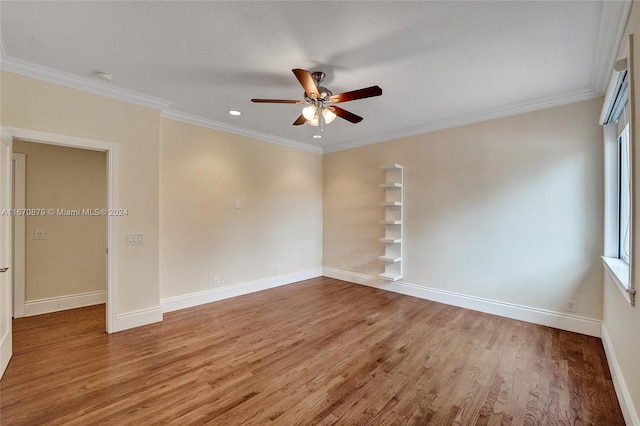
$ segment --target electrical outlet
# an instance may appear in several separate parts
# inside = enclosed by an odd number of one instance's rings
[[[356,269],[356,270],[359,274],[361,271],[361,265],[355,265]]]
[[[568,300],[567,303],[567,311],[570,312],[575,313],[577,310],[577,302],[574,300]]]
[[[369,274],[369,268],[368,266],[364,266],[364,274]]]
[[[218,287],[219,285],[219,279],[216,277],[214,277],[213,282],[213,287]]]
[[[277,268],[273,268],[273,274],[274,276],[278,274],[278,270]]]
[[[346,263],[347,262],[343,261],[341,263],[341,269],[344,269],[342,270],[346,269]]]

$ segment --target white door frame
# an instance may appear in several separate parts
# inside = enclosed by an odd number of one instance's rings
[[[12,253],[11,240],[11,221],[9,215],[4,215],[0,216],[0,228],[2,235],[0,251],[0,268],[10,268],[0,274],[0,378],[2,377],[8,365],[12,355],[12,327],[11,308],[12,302],[11,291],[11,275],[13,272],[11,266]],[[0,208],[11,209],[11,194],[12,190],[11,179],[11,168],[12,136],[0,127],[0,176]]]
[[[118,144],[110,142],[52,133],[12,127],[2,127],[2,131],[8,133],[12,138],[32,142],[106,152],[107,162],[107,195],[106,206],[108,211],[117,207],[118,169]],[[117,323],[118,303],[117,235],[117,223],[114,216],[107,215],[107,290],[106,288],[107,298],[106,332],[111,333],[117,331],[115,328]]]
[[[25,294],[25,233],[25,224],[26,220],[24,215],[13,215],[13,238],[14,242],[13,249],[13,318],[20,318],[24,316]],[[25,154],[13,152],[12,155],[14,177],[13,192],[14,200],[13,209],[22,209],[26,208],[26,158]]]

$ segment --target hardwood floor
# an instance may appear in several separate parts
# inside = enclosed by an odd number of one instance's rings
[[[345,425],[443,424],[470,425],[624,425],[600,339],[471,311],[326,278],[319,278],[164,315],[164,322],[110,335],[105,334],[104,305],[14,320],[14,356],[0,384],[0,417],[2,425],[31,425],[52,424],[79,425],[169,424],[260,425],[334,424]]]

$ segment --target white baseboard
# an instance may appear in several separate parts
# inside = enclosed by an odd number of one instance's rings
[[[610,336],[604,323],[602,323],[602,330],[601,332],[603,345],[610,370],[616,393],[625,421],[626,425],[640,425],[640,416],[636,410],[630,393],[613,348],[611,341]]]
[[[119,314],[110,326],[109,333],[117,332],[154,323],[163,321],[163,313],[161,305],[156,307],[148,308],[125,313]]]
[[[106,291],[97,291],[84,293],[29,301],[25,301],[24,308],[24,316],[31,316],[60,311],[106,303]]]
[[[597,337],[601,336],[601,324],[600,320],[519,305],[427,287],[408,283],[403,281],[391,282],[367,275],[326,267],[322,269],[324,276],[395,292],[437,302],[505,317]]]
[[[261,279],[227,286],[219,287],[203,291],[161,299],[161,304],[163,312],[169,312],[213,302],[233,297],[247,294],[289,284],[304,280],[322,276],[322,268],[318,267],[307,270],[286,274]]]

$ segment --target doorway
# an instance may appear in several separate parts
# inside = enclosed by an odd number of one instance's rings
[[[118,145],[114,143],[32,130],[7,127],[3,129],[13,140],[17,140],[36,143],[104,152],[106,157],[106,212],[117,206],[118,156]],[[113,216],[106,214],[106,221],[106,329],[109,333],[117,331],[117,268],[116,261],[117,255],[116,232],[116,224]],[[6,315],[6,312],[1,312],[0,315]]]
[[[104,151],[91,150],[48,144],[28,142],[14,138],[13,145],[14,169],[14,245],[13,260],[14,318],[42,314],[106,303],[106,156]]]

